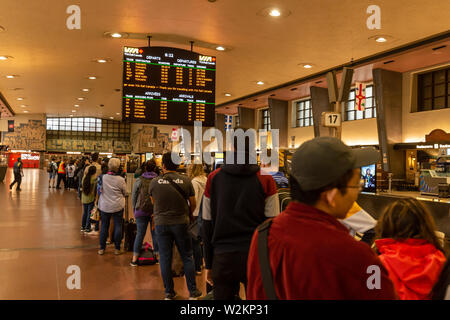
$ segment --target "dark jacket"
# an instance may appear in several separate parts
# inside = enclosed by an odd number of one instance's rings
[[[277,216],[279,212],[278,195],[274,179],[269,175],[262,175],[257,165],[231,165],[227,164],[211,173],[208,177],[205,189],[202,212],[203,217],[203,238],[205,245],[205,254],[206,268],[210,269],[212,265],[213,253],[248,252],[252,236],[256,227],[269,217]]]

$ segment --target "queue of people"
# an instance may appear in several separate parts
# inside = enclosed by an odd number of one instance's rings
[[[176,299],[172,269],[174,247],[179,253],[183,266],[186,283],[191,299],[199,299],[203,294],[197,285],[196,277],[205,269],[205,278],[210,292],[203,292],[218,300],[240,299],[240,284],[245,286],[246,300],[278,299],[300,300],[317,299],[348,300],[357,299],[443,299],[449,284],[449,269],[443,242],[439,237],[432,216],[419,201],[406,198],[395,202],[385,210],[377,221],[358,206],[356,201],[363,186],[360,167],[378,162],[379,153],[371,149],[352,149],[336,138],[323,137],[310,140],[301,145],[293,155],[289,183],[291,199],[285,210],[280,210],[279,188],[286,189],[286,181],[275,180],[273,172],[266,174],[252,160],[250,140],[246,141],[245,150],[241,151],[234,145],[234,162],[225,164],[207,175],[202,164],[190,164],[186,175],[179,172],[170,152],[163,155],[160,169],[153,160],[145,162],[136,176],[131,195],[132,209],[136,223],[136,233],[130,265],[137,268],[146,232],[150,228],[153,250],[159,264],[166,300]],[[93,154],[90,159],[80,159],[74,163],[72,178],[78,177],[80,197],[83,207],[81,231],[85,233],[100,232],[98,255],[105,255],[108,238],[115,246],[114,254],[120,255],[123,235],[124,215],[127,200],[126,181],[119,159],[111,158],[99,163],[98,154]],[[362,228],[355,227],[352,220],[361,220],[363,216],[367,222]],[[356,237],[358,231],[372,235],[362,239]],[[100,216],[95,222],[90,219],[97,209]],[[237,158],[246,160],[241,164],[236,163]],[[55,163],[58,173],[62,163]]]

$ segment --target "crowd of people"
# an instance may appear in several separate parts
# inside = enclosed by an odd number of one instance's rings
[[[202,164],[189,164],[186,174],[179,171],[169,152],[163,155],[161,168],[152,160],[145,162],[136,173],[131,195],[132,209],[136,225],[136,234],[130,266],[137,267],[147,229],[150,225],[153,252],[158,262],[167,300],[176,299],[177,294],[174,289],[172,263],[175,258],[174,249],[178,250],[191,300],[204,296],[219,300],[240,299],[240,285],[244,285],[247,299],[401,299],[405,300],[442,299],[448,294],[449,270],[443,239],[439,236],[432,216],[424,205],[412,198],[399,199],[388,206],[377,221],[355,203],[363,186],[360,167],[378,162],[379,153],[371,149],[351,149],[338,139],[323,137],[304,142],[294,153],[288,180],[278,173],[265,170],[251,161],[251,146],[248,140],[244,151],[234,151],[235,163],[226,163],[209,173]],[[90,157],[68,162],[54,159],[49,166],[49,187],[55,187],[54,180],[63,181],[65,188],[77,188],[83,205],[81,231],[85,233],[100,232],[98,255],[105,255],[107,240],[115,245],[114,255],[121,254],[124,220],[127,199],[126,180],[123,168],[118,158],[105,159],[100,163],[97,153]],[[279,192],[287,187],[290,191],[290,202],[284,210],[280,206]],[[197,285],[196,276],[204,271],[208,289],[203,294]],[[244,163],[238,165],[239,152],[243,152]],[[91,219],[98,211],[99,218]],[[114,225],[110,229],[111,217]]]

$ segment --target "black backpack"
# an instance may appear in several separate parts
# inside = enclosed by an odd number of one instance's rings
[[[279,189],[278,190],[279,200],[280,208],[280,212],[284,211],[291,200],[291,195],[290,188],[281,188]]]
[[[140,179],[141,183],[139,189],[139,194],[138,196],[136,209],[139,210],[149,213],[153,213],[153,206],[149,193],[149,186],[152,179],[146,178],[145,178],[141,176]]]

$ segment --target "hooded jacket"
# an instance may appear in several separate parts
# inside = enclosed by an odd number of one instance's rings
[[[204,231],[203,239],[205,243],[205,263],[207,269],[211,269],[213,254],[236,252],[248,252],[254,230],[269,217],[273,217],[279,214],[279,206],[278,195],[275,182],[271,175],[261,174],[259,166],[250,164],[226,164],[221,168],[213,171],[208,177],[205,189],[202,212]]]
[[[442,268],[446,261],[444,254],[433,245],[422,239],[408,239],[403,241],[399,241],[392,239],[378,239],[375,243],[380,253],[380,259],[388,271],[390,277],[401,300],[422,300],[429,299],[428,295],[438,278]]]
[[[148,179],[152,179],[158,176],[156,173],[152,172],[144,172],[136,181],[133,187],[132,194],[132,204],[134,209],[137,205],[139,200],[140,189],[142,178]],[[135,217],[149,216],[152,214],[141,210],[135,209]],[[150,194],[148,194],[148,197],[150,197]]]

